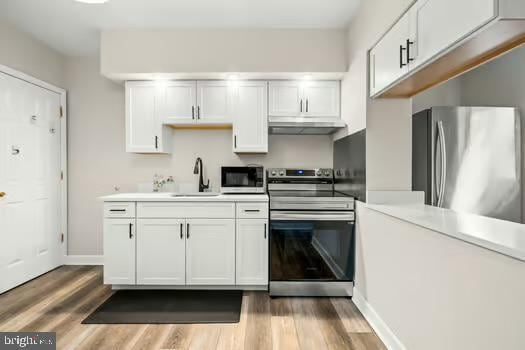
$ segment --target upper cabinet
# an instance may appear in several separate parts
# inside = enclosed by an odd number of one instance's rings
[[[169,81],[161,88],[162,100],[163,105],[161,114],[164,123],[173,125],[184,124],[231,124],[231,90],[227,81]]]
[[[410,97],[425,89],[470,69],[522,43],[525,35],[525,0],[420,0],[415,2],[370,51],[370,97]]]
[[[249,81],[238,81],[233,88],[233,111],[234,115],[233,132],[233,148],[234,152],[239,153],[245,152],[250,153],[264,153],[268,152],[268,125],[267,102],[267,82]]]
[[[340,114],[340,81],[271,81],[269,84],[269,117],[306,117],[329,118],[339,118]]]
[[[138,153],[165,153],[169,151],[170,141],[163,126],[160,114],[161,102],[159,98],[159,89],[151,82],[126,82],[126,151]]]

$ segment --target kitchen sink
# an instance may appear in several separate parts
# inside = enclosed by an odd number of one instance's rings
[[[178,193],[170,195],[173,197],[213,197],[221,195],[219,194],[221,193],[202,192],[199,192],[195,193]]]

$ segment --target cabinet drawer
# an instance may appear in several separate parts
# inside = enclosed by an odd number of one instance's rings
[[[135,217],[136,213],[136,202],[104,202],[104,218],[130,218]]]
[[[268,218],[268,203],[237,203],[236,210],[236,217],[241,219],[252,218]]]
[[[235,203],[199,202],[141,202],[137,204],[137,217],[142,218],[235,218]]]

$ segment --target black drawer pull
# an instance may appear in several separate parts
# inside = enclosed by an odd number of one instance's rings
[[[110,212],[126,212],[126,209],[110,209]]]
[[[243,211],[247,212],[260,212],[260,210],[258,209],[247,209]]]

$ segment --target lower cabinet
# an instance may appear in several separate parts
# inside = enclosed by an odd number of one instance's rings
[[[138,219],[137,224],[138,228],[137,233],[137,246],[136,250],[137,254],[137,284],[162,285],[185,285],[186,281],[185,260],[186,240],[184,219]]]
[[[264,285],[268,284],[268,225],[266,219],[238,219],[236,225],[236,285]]]
[[[187,273],[186,284],[191,285],[235,285],[235,219],[186,219],[186,271]]]
[[[130,219],[105,219],[104,224],[104,284],[118,284],[127,285],[136,283],[136,275],[135,266],[136,258],[135,254],[136,250],[136,242],[135,238],[136,232],[135,218]]]
[[[267,213],[262,211],[253,218],[235,218],[235,206],[230,218],[136,218],[133,210],[125,213],[129,218],[120,218],[110,211],[106,211],[104,222],[104,283],[118,285],[157,285],[230,286],[237,285],[262,286],[268,284],[268,228]],[[253,207],[244,203],[243,208]],[[243,211],[239,210],[239,215],[245,215]]]

